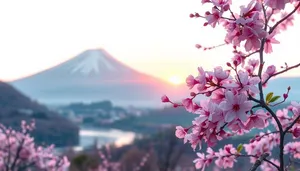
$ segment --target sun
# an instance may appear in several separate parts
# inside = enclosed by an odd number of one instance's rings
[[[168,81],[173,84],[176,85],[178,85],[182,83],[182,80],[177,76],[172,76],[170,77],[169,77]]]

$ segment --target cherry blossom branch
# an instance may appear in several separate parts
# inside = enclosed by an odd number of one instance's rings
[[[292,69],[298,68],[300,65],[300,63],[299,63],[295,65],[287,68],[286,69],[279,72],[277,72],[273,74],[264,81],[263,84],[266,84],[268,81],[269,80],[273,77],[274,77],[281,74],[286,72]]]
[[[289,93],[291,88],[289,86],[287,89],[287,92],[283,94],[283,100],[275,104],[270,105],[272,104],[268,104],[273,107],[278,105],[284,103],[288,97]]]
[[[279,156],[280,160],[280,171],[284,171],[284,150],[283,152],[284,148],[284,136],[285,136],[282,125],[278,118],[272,109],[263,101],[263,108],[265,108],[271,115],[275,120],[275,121],[277,124],[279,130],[280,136],[280,142],[279,146],[280,152]]]
[[[232,10],[231,9],[230,7],[229,10],[233,18],[236,20],[236,18]]]
[[[298,4],[294,9],[294,10],[287,15],[279,21],[272,27],[271,28],[269,31],[269,35],[270,34],[275,30],[278,25],[279,25],[288,18],[296,12],[300,6],[300,1]]]
[[[294,121],[284,130],[283,134],[286,134],[297,122],[300,118],[300,115],[298,115]]]
[[[265,103],[262,85],[262,81],[260,81],[258,85],[259,89],[260,101],[262,105],[262,107],[266,109],[271,115],[274,118],[279,130],[280,134],[280,146],[279,144],[280,151],[279,155],[280,161],[280,171],[284,171],[284,134],[283,129],[281,123],[276,115],[270,107]],[[264,46],[266,42],[266,38],[263,38],[261,41],[261,45],[259,51],[259,58],[260,62],[258,75],[260,79],[262,78],[262,72],[264,64]],[[267,22],[266,13],[264,6],[262,9],[264,13],[264,17],[266,22]],[[288,18],[284,17],[282,21],[277,23],[273,29],[283,21]],[[266,30],[267,28],[267,23],[264,24],[266,24],[264,29]]]
[[[222,130],[229,124],[227,123],[226,122],[223,126],[221,126],[220,130],[215,134],[219,135]]]
[[[252,167],[249,171],[255,171],[262,163],[262,162],[266,160],[266,158],[270,155],[267,153],[265,153],[259,157],[256,161]],[[272,162],[270,162],[274,164],[272,165],[275,166],[279,171],[279,167]]]
[[[265,25],[264,30],[266,30],[268,25],[269,20],[268,19],[266,12],[265,6],[262,4],[262,9],[264,16],[265,21]]]
[[[266,38],[262,39],[261,43],[260,52],[259,50],[260,62],[258,75],[261,80],[262,78],[262,72],[264,64],[263,57],[264,46],[266,39],[264,39]],[[260,97],[260,101],[263,102],[264,102],[264,97],[263,93],[262,82],[260,81],[258,85],[260,93],[259,92]]]
[[[223,19],[230,20],[231,21],[235,21],[235,19],[233,19],[225,17],[220,17]]]
[[[12,165],[10,169],[13,170],[14,170],[16,163],[19,158],[20,153],[23,147],[25,140],[24,138],[23,138],[20,143],[18,148],[14,159]]]
[[[243,56],[245,58],[249,57],[257,53],[259,53],[259,50],[255,50],[257,51],[252,52],[247,55]]]
[[[263,106],[260,104],[256,104],[258,105],[255,105],[251,108],[253,109],[258,108]]]
[[[275,167],[279,170],[279,168],[276,164],[266,158],[270,155],[267,153],[265,153],[259,157],[255,155],[251,155],[237,154],[231,154],[237,157],[253,157],[258,159],[249,171],[254,171],[261,165],[263,161],[267,162]]]
[[[257,103],[258,103],[258,106],[259,104],[262,108],[263,106],[261,103],[261,101],[253,97],[249,94],[248,95],[248,99],[253,101]]]
[[[277,131],[274,131],[272,132],[266,133],[260,136],[255,137],[251,140],[255,141],[259,141],[259,139],[260,139],[271,134],[276,134],[281,132]]]

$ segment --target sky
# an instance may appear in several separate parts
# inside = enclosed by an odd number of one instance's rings
[[[33,74],[56,65],[73,57],[87,49],[103,48],[117,59],[137,70],[167,80],[175,77],[183,81],[190,74],[195,74],[199,65],[210,71],[214,66],[223,65],[231,58],[231,47],[227,46],[211,51],[204,52],[195,48],[196,43],[208,46],[217,45],[223,43],[225,32],[220,28],[203,27],[203,20],[189,18],[189,13],[201,11],[201,0],[195,0],[70,0],[0,0],[0,80],[9,81]],[[281,42],[280,46],[274,46],[274,54],[265,57],[269,63],[273,63],[279,66],[288,61],[288,64],[299,63],[299,38],[300,22],[295,21],[295,26],[277,37]],[[296,69],[284,76],[300,76],[300,70]]]

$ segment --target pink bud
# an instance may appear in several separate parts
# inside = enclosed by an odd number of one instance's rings
[[[292,90],[291,89],[290,85],[288,88],[288,91]]]
[[[266,73],[270,75],[273,75],[276,71],[276,67],[273,65],[271,65],[267,67]]]
[[[195,46],[198,50],[199,49],[202,47],[200,44],[196,44]]]
[[[165,95],[164,94],[161,98],[161,100],[163,103],[170,102],[169,98]]]
[[[296,127],[296,128],[292,130],[292,133],[295,138],[296,138],[300,137],[300,128],[298,127]]]
[[[284,93],[283,95],[284,99],[287,99],[288,98],[288,94]]]
[[[190,14],[189,16],[190,18],[194,18],[196,16],[194,14]]]
[[[195,92],[191,92],[190,95],[191,96],[193,97],[197,95],[196,94]]]
[[[212,92],[211,93],[210,91],[204,94],[208,97],[210,97],[212,93]]]

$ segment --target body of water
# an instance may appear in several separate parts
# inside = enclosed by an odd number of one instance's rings
[[[80,127],[79,136],[80,140],[79,141],[79,145],[77,146],[71,147],[76,151],[80,151],[84,149],[93,146],[96,142],[98,147],[100,147],[107,144],[114,144],[117,146],[123,146],[132,143],[136,136],[137,135],[133,132],[124,131],[116,129],[106,129],[91,127],[86,127],[82,126]],[[60,151],[66,148],[59,148],[56,150]]]

